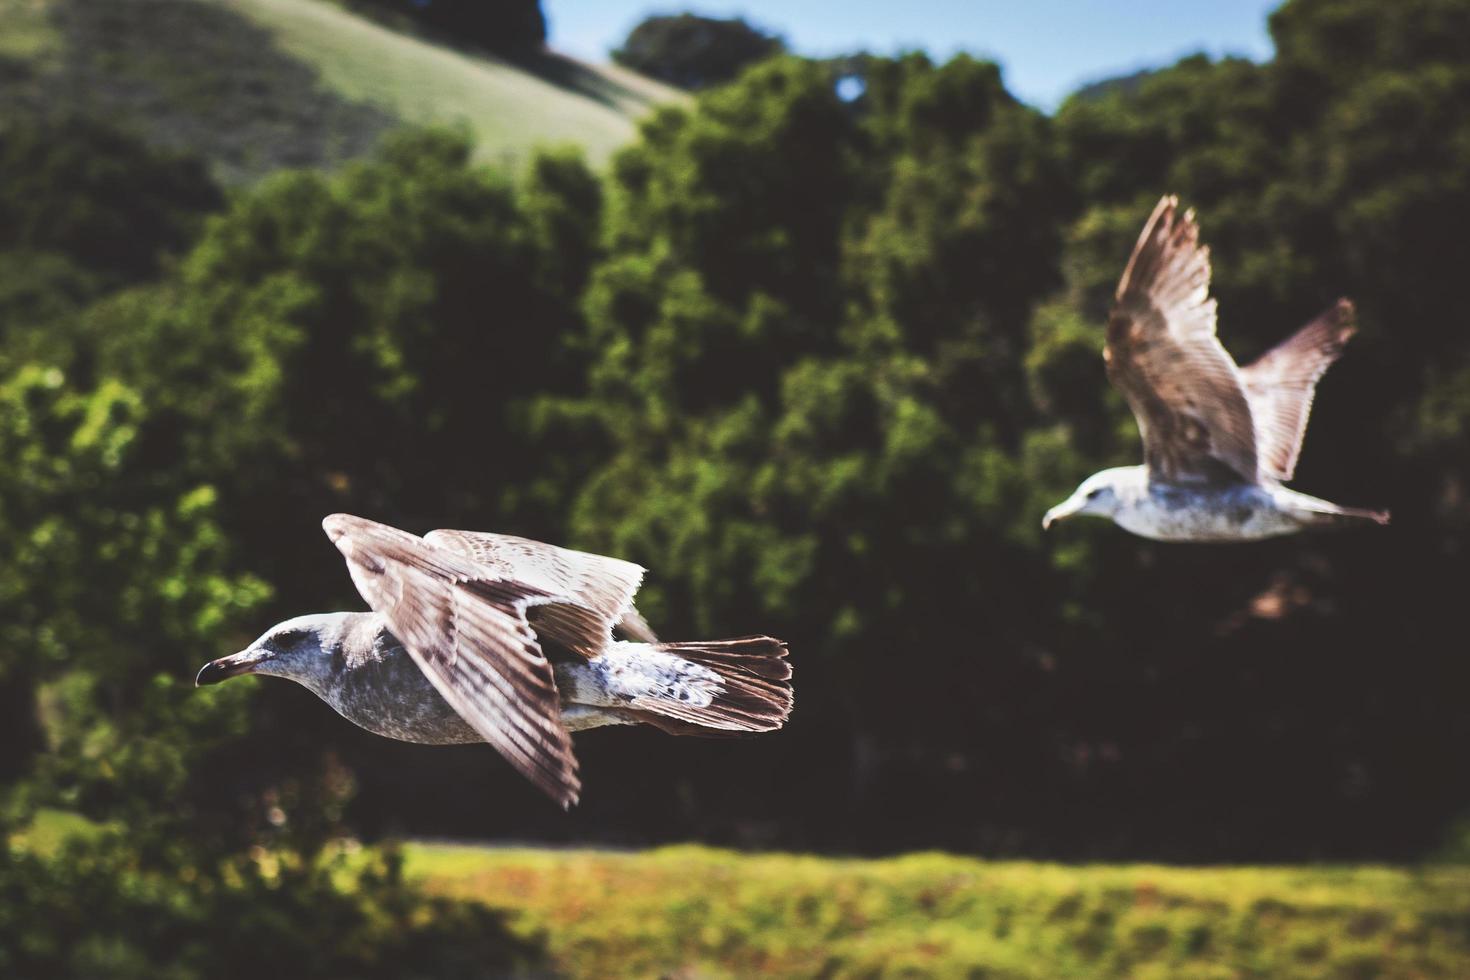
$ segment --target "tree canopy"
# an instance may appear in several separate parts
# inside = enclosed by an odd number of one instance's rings
[[[674,15],[653,15],[636,25],[620,47],[612,52],[613,61],[646,75],[689,90],[700,90],[731,81],[750,65],[785,50],[784,40],[752,25],[742,18],[721,19],[689,13]]]

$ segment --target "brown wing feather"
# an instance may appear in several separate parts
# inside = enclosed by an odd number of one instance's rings
[[[645,570],[641,566],[618,559],[567,549],[515,536],[483,532],[444,529],[432,531],[424,537],[431,544],[463,554],[511,579],[577,600],[577,605],[547,606],[530,614],[535,628],[588,659],[601,653],[611,636],[612,626],[630,623],[635,629],[642,621],[631,606]]]
[[[1258,473],[1252,417],[1233,361],[1215,336],[1216,304],[1209,294],[1210,267],[1208,249],[1200,244],[1192,211],[1179,216],[1177,197],[1162,198],[1143,230],[1119,284],[1108,328],[1104,354],[1110,380],[1123,392],[1140,426],[1149,472],[1169,482],[1195,482],[1219,479],[1222,475],[1254,481]]]
[[[1341,354],[1347,341],[1355,333],[1353,303],[1341,298],[1337,303],[1295,334],[1240,371],[1240,377],[1254,419],[1262,472],[1279,481],[1290,480],[1294,473],[1318,381],[1326,370]]]
[[[410,533],[350,515],[336,514],[323,521],[323,528],[345,557],[354,583],[369,606],[384,617],[393,632],[444,699],[521,773],[565,807],[577,802],[580,786],[570,735],[562,725],[553,673],[525,616],[528,606],[566,599],[510,578],[459,553],[446,550]]]

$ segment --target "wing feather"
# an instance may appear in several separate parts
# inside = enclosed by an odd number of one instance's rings
[[[1346,343],[1355,332],[1353,303],[1343,298],[1295,334],[1267,352],[1250,365],[1241,369],[1240,376],[1255,424],[1262,471],[1275,480],[1288,481],[1294,474],[1318,381],[1326,370],[1341,354]]]
[[[1208,249],[1200,243],[1192,211],[1178,214],[1178,199],[1170,195],[1159,202],[1142,233],[1117,288],[1115,304],[1109,320],[1104,354],[1110,380],[1123,392],[1140,426],[1149,473],[1169,482],[1200,482],[1227,479],[1257,480],[1257,460],[1252,416],[1234,363],[1216,336],[1216,303],[1209,295],[1210,267]]]
[[[564,548],[514,536],[486,532],[440,529],[425,535],[425,541],[466,556],[508,578],[534,586],[552,594],[574,598],[577,604],[548,606],[531,614],[535,628],[585,657],[595,657],[604,650],[615,625],[627,628],[639,640],[653,637],[633,607],[633,598],[645,573],[642,567],[627,561]],[[637,635],[641,623],[643,635]]]
[[[561,723],[558,694],[551,668],[526,617],[526,608],[548,603],[569,604],[572,600],[531,583],[520,582],[470,558],[403,531],[352,515],[336,514],[323,521],[324,530],[345,557],[352,579],[366,602],[382,616],[438,692],[483,737],[520,772],[565,807],[577,801],[580,785],[570,735]]]

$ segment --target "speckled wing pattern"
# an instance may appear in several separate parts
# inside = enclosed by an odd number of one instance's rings
[[[1149,476],[1173,483],[1210,482],[1224,478],[1257,481],[1257,456],[1252,416],[1234,362],[1216,337],[1216,303],[1209,295],[1210,267],[1208,249],[1201,245],[1192,211],[1179,215],[1177,197],[1163,197],[1147,222],[1117,288],[1115,304],[1109,320],[1104,354],[1110,380],[1123,392],[1140,426]]]
[[[527,608],[551,602],[573,605],[573,600],[406,532],[352,515],[338,514],[324,519],[323,529],[345,557],[352,578],[363,599],[379,614],[445,700],[519,771],[566,808],[577,801],[580,785],[570,735],[560,721],[559,699],[551,668],[526,617]]]
[[[442,529],[429,532],[424,539],[432,544],[463,554],[507,577],[542,589],[550,594],[574,597],[578,605],[547,605],[532,612],[534,628],[588,659],[599,655],[611,639],[614,625],[622,626],[631,637],[648,643],[656,639],[631,604],[645,572],[641,566],[622,560],[568,549],[514,536],[487,532]]]
[[[1240,377],[1253,417],[1262,473],[1278,481],[1291,480],[1298,459],[1317,383],[1325,371],[1341,354],[1346,343],[1355,332],[1353,303],[1344,297],[1295,334],[1240,370]]]

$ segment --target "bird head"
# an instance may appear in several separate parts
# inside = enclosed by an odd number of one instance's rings
[[[1119,467],[1098,472],[1085,480],[1069,498],[1048,510],[1042,521],[1043,530],[1049,529],[1052,524],[1079,514],[1087,514],[1111,518],[1118,512],[1124,497],[1137,481],[1135,471],[1141,467]]]
[[[328,613],[301,616],[280,623],[268,630],[242,651],[204,664],[196,678],[196,686],[214,684],[240,675],[259,674],[290,678],[316,691],[334,670],[334,652],[340,648],[343,633],[349,618],[361,614],[347,613]]]

